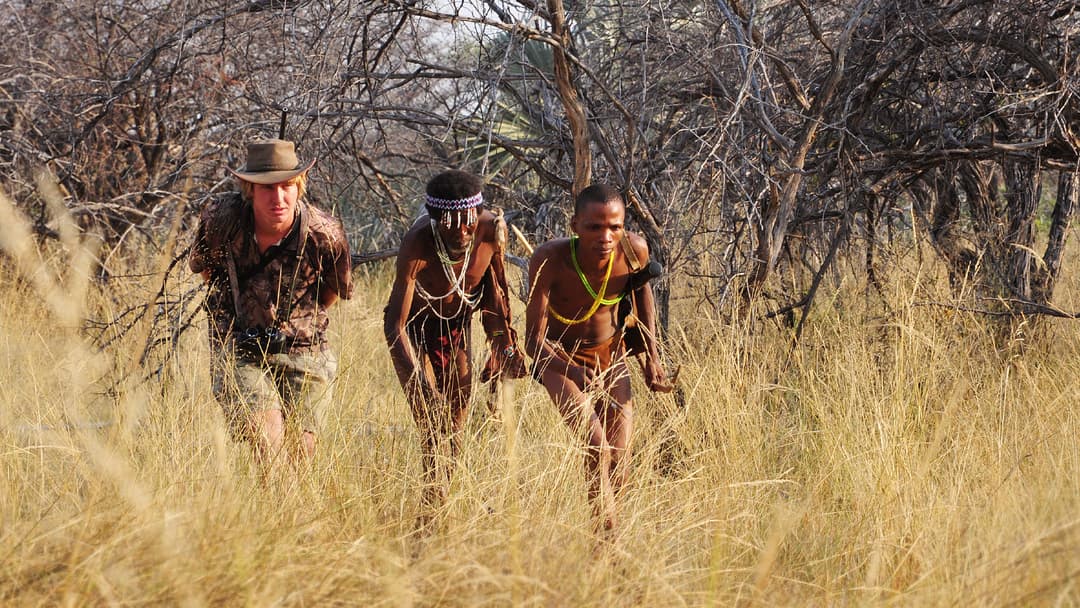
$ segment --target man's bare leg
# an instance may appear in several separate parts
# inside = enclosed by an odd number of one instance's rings
[[[420,359],[418,368],[413,371],[414,376],[402,382],[403,390],[419,435],[421,462],[421,511],[417,522],[420,529],[426,528],[433,518],[434,510],[444,501],[437,475],[437,456],[438,413],[441,397],[429,391],[435,388],[433,370],[429,359],[422,344],[413,344]],[[394,363],[397,368],[400,362],[395,359]]]
[[[420,440],[422,475],[421,525],[426,525],[432,518],[432,512],[445,500],[445,494],[442,490],[438,474],[437,460],[439,424],[438,419],[439,399],[434,399],[429,403],[418,395],[410,395],[409,402],[411,411],[416,425]]]
[[[625,363],[619,363],[609,370],[610,377],[605,408],[599,411],[611,457],[610,479],[613,495],[617,498],[621,492],[627,477],[633,425],[633,405],[629,374]]]
[[[611,479],[611,453],[604,427],[591,406],[592,398],[571,380],[549,368],[542,373],[542,382],[569,428],[578,436],[584,435],[586,443],[585,464],[588,497],[593,509],[596,523],[603,530],[611,530],[616,524]]]
[[[290,439],[291,430],[287,429],[285,442],[290,458],[291,471],[293,475],[291,482],[297,489],[304,488],[311,493],[305,500],[318,500],[324,490],[316,475],[312,475],[317,442],[317,435],[312,431],[301,429],[296,439]]]
[[[310,431],[302,431],[300,441],[301,457],[310,462],[314,457],[316,449],[316,435]]]
[[[605,416],[604,426],[611,462],[609,477],[613,494],[616,498],[620,495],[627,479],[633,421],[632,416],[632,401],[628,401],[617,409],[609,406]]]
[[[602,428],[603,438],[601,457],[597,473],[600,478],[602,493],[603,530],[610,532],[618,526],[618,498],[625,483],[628,467],[628,457],[633,423],[631,393],[629,375],[624,363],[618,363],[603,373],[601,388],[595,392],[593,409],[597,423]]]
[[[272,474],[276,473],[281,460],[284,456],[283,451],[285,432],[284,416],[280,409],[268,409],[253,412],[248,420],[249,430],[249,436],[253,444],[255,459],[260,471],[260,477],[265,485],[268,481]]]
[[[486,384],[486,394],[485,396],[489,415],[493,420],[498,421],[501,415],[499,400],[499,389],[501,382],[499,379],[493,379]]]
[[[461,438],[461,433],[467,421],[472,389],[472,378],[470,360],[468,348],[458,349],[455,355],[454,366],[446,380],[449,409],[449,428],[445,429],[449,436],[451,459],[448,464],[447,481],[451,479],[454,466],[459,453]]]

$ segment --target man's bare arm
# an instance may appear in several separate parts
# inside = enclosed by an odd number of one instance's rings
[[[549,264],[557,263],[551,256],[551,249],[541,246],[530,260],[529,273],[530,296],[526,311],[526,347],[538,373],[551,369],[569,378],[583,388],[591,379],[591,375],[585,368],[574,364],[566,357],[561,357],[547,337],[548,325],[548,311],[553,273],[551,269],[544,268]]]
[[[320,291],[319,301],[320,305],[323,309],[328,308],[338,300],[338,295],[337,291],[330,287],[323,287]]]
[[[501,342],[503,346],[509,345],[507,341],[512,331],[508,288],[505,273],[504,252],[499,246],[494,222],[490,222],[484,226],[483,243],[492,248],[492,256],[481,283],[483,288],[480,306],[480,317],[482,326],[489,342]],[[495,340],[504,336],[503,340]]]
[[[668,381],[660,360],[657,341],[655,300],[651,285],[647,283],[635,291],[638,322],[642,327],[646,349],[645,358],[645,364],[643,368],[646,383],[651,390],[657,392],[669,392],[673,388]],[[639,237],[633,240],[635,252],[643,265],[648,264],[649,260],[648,246],[644,239]]]
[[[202,275],[205,280],[209,281],[210,277],[210,270],[207,263],[207,252],[206,231],[205,218],[200,218],[196,233],[196,237],[190,249],[189,253],[188,264],[191,271]]]
[[[526,348],[529,355],[534,361],[534,366],[538,371],[542,371],[551,363],[553,358],[558,359],[546,339],[547,327],[547,309],[549,304],[551,283],[550,273],[544,273],[544,267],[549,261],[548,250],[542,247],[530,260],[529,269],[529,298],[526,308]]]
[[[482,281],[483,293],[480,305],[481,322],[491,349],[491,355],[485,365],[481,377],[485,382],[496,376],[504,375],[509,378],[519,378],[528,375],[523,354],[518,347],[515,330],[512,325],[508,286],[505,273],[504,252],[503,248],[505,241],[500,246],[497,226],[492,221],[492,231],[487,240],[493,249],[493,254]]]
[[[397,259],[397,270],[394,284],[384,316],[384,334],[399,381],[406,390],[411,382],[419,379],[421,390],[432,390],[434,385],[418,371],[420,367],[419,360],[406,334],[405,328],[410,314],[420,262],[408,253],[409,248],[403,245]]]
[[[330,244],[330,250],[323,260],[324,274],[322,278],[319,296],[320,306],[327,308],[340,299],[350,300],[353,290],[351,257],[347,241],[343,239],[333,239]]]

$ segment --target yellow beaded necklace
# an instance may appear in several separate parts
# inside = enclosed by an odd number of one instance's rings
[[[557,320],[566,325],[571,325],[583,323],[592,317],[601,305],[611,305],[618,302],[621,298],[604,299],[605,293],[613,269],[615,257],[615,251],[611,252],[605,274],[598,292],[594,293],[576,259],[575,236],[571,241],[571,253],[574,266],[589,292],[593,297],[593,302],[588,311],[581,317],[577,319],[570,319],[559,314],[549,303],[548,312]]]

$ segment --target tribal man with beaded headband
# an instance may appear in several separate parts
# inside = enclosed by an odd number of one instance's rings
[[[643,237],[625,230],[625,206],[619,192],[608,185],[595,185],[585,188],[576,198],[572,227],[576,236],[549,241],[537,248],[529,263],[530,296],[526,311],[526,337],[528,351],[534,361],[534,376],[540,381],[559,410],[566,424],[585,439],[588,492],[598,527],[608,532],[616,526],[615,499],[625,480],[633,420],[631,386],[626,364],[628,325],[618,309],[625,299],[635,301],[634,315],[643,340],[645,382],[653,392],[670,392],[673,387],[660,364],[654,330],[655,309],[651,288],[641,277],[648,264],[648,247]]]
[[[483,208],[482,179],[464,171],[452,170],[437,174],[426,186],[426,214],[421,216],[404,236],[397,257],[396,277],[384,317],[384,330],[392,360],[420,434],[424,482],[422,523],[430,520],[433,509],[443,504],[471,395],[470,326],[474,311],[480,310],[480,319],[492,351],[480,376],[483,383],[500,377],[519,378],[527,374],[512,325],[504,262],[506,227],[500,211],[496,214]],[[439,459],[440,448],[449,443],[449,459]]]

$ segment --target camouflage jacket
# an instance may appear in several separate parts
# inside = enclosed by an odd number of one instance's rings
[[[189,261],[192,271],[209,274],[209,290],[207,298],[212,343],[229,344],[232,337],[248,329],[276,328],[288,338],[288,352],[308,352],[325,348],[325,333],[329,318],[319,302],[321,290],[328,288],[346,300],[352,295],[351,258],[342,223],[328,213],[302,201],[297,204],[299,219],[285,239],[260,254],[255,240],[253,215],[250,205],[244,203],[238,193],[230,193],[212,200],[203,210]],[[232,249],[239,296],[235,304],[229,274],[228,252]]]

